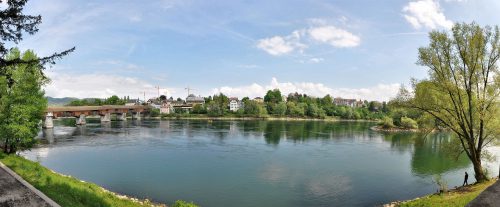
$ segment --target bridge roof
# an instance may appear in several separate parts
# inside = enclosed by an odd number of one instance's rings
[[[55,112],[84,111],[96,111],[103,110],[122,109],[145,109],[149,108],[148,106],[138,105],[127,106],[125,105],[104,105],[102,106],[74,106],[54,107],[48,107],[46,111],[47,112]]]

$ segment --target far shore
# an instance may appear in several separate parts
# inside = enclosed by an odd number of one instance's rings
[[[315,118],[293,117],[219,117],[199,116],[166,116],[162,117],[146,117],[145,119],[168,120],[216,120],[239,121],[253,121],[257,120],[276,121],[314,121],[337,122],[379,122],[376,120],[370,120],[360,119],[356,120],[350,119],[342,119],[335,117],[327,117],[322,119],[320,118]]]
[[[206,115],[178,116],[169,115],[165,116],[152,117],[148,116],[142,117],[143,120],[207,120],[211,121],[212,120],[235,121],[254,121],[258,120],[275,121],[314,121],[337,122],[378,122],[378,120],[354,119],[343,119],[336,117],[317,118],[301,117],[272,117],[274,116],[266,117],[237,117],[233,116],[217,117],[211,117]],[[87,118],[92,119],[99,119],[99,116],[87,116]],[[71,117],[61,117],[57,119],[74,119]],[[132,121],[132,117],[128,116],[127,119]],[[113,118],[112,121],[116,121]]]

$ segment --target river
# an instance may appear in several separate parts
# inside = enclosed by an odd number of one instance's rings
[[[60,173],[70,175],[83,180],[93,182],[115,192],[140,198],[148,198],[159,203],[171,203],[178,199],[194,202],[204,207],[235,206],[303,207],[322,206],[373,206],[397,200],[404,200],[436,192],[437,188],[435,180],[438,175],[451,187],[461,185],[465,171],[472,175],[468,183],[474,182],[472,166],[464,155],[455,160],[444,146],[454,140],[449,133],[436,133],[425,137],[417,133],[386,133],[369,130],[376,123],[366,122],[277,121],[237,121],[151,120],[116,122],[102,124],[97,120],[89,120],[87,125],[75,127],[73,119],[55,122],[55,128],[40,131],[40,144],[29,152],[23,152],[24,156]],[[487,166],[492,176],[498,174],[498,162],[490,162]],[[492,152],[500,151],[494,146]]]

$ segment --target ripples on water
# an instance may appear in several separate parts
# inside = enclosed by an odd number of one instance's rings
[[[442,147],[454,139],[447,133],[434,134],[424,139],[417,133],[382,133],[369,130],[373,123],[362,122],[252,121],[130,121],[101,124],[98,120],[89,120],[87,125],[75,127],[71,121],[65,120],[57,123],[55,128],[41,131],[39,147],[23,154],[33,160],[38,160],[44,165],[59,172],[97,183],[113,191],[142,198],[149,198],[158,202],[170,203],[178,199],[188,200],[205,206],[371,206],[397,200],[408,199],[434,192],[437,188],[433,182],[434,176],[440,174],[452,186],[461,184],[463,171],[473,172],[469,161],[463,156],[457,160],[451,159]],[[498,162],[489,163],[492,174],[498,174]],[[498,146],[491,151],[498,152]]]

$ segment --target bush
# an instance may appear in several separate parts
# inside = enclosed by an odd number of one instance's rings
[[[151,109],[150,114],[151,117],[159,117],[160,115],[160,109],[159,109],[153,108],[155,109]]]
[[[401,117],[401,124],[400,126],[406,129],[417,129],[418,127],[418,125],[416,121],[410,118],[406,117]]]
[[[189,203],[185,201],[179,200],[175,202],[172,206],[173,207],[198,207],[198,206],[191,202]]]
[[[379,124],[381,127],[386,129],[393,128],[395,127],[393,121],[393,119],[389,117],[383,117],[381,121],[380,120]]]

